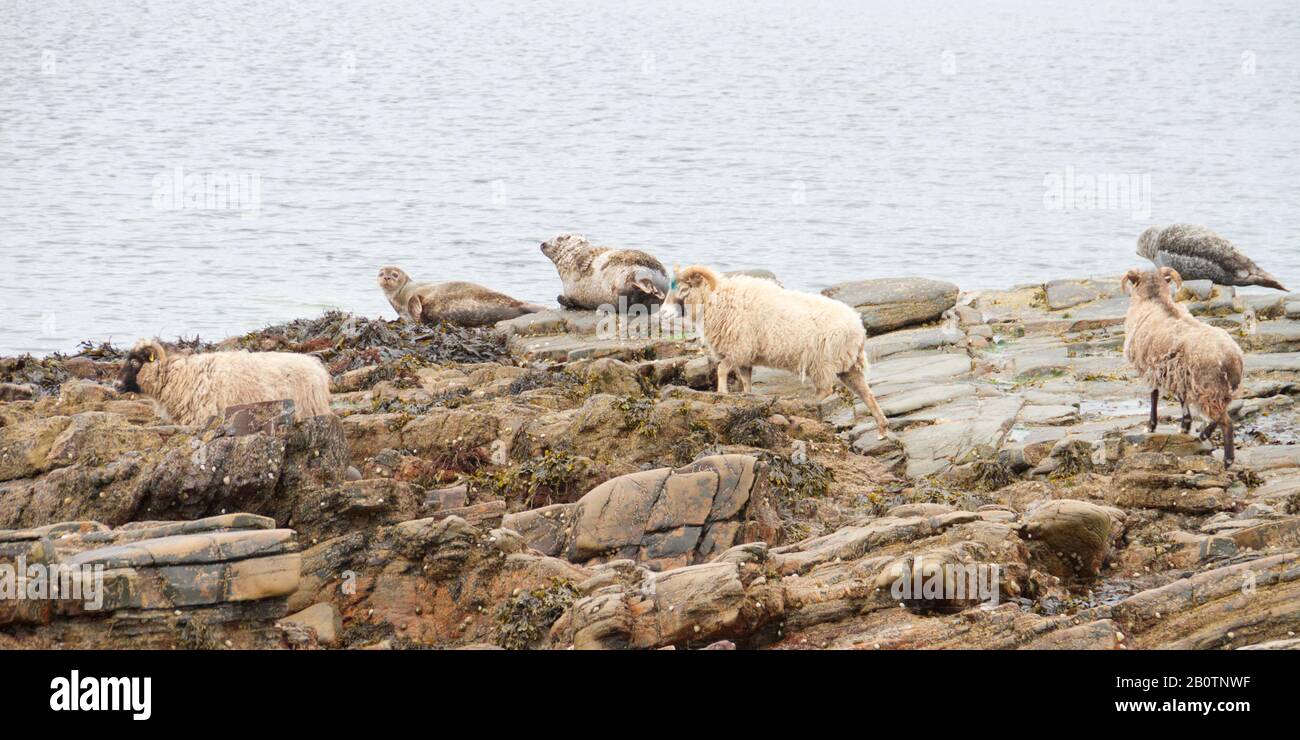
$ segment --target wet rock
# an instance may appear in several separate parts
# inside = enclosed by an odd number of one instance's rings
[[[1088,502],[1067,499],[1048,502],[1036,508],[1026,519],[1023,534],[1028,543],[1032,561],[1037,567],[1063,578],[1089,578],[1099,574],[1110,546],[1112,515],[1104,508]]]
[[[872,358],[880,358],[899,353],[932,349],[954,345],[961,341],[964,335],[959,329],[945,327],[894,331],[873,337],[866,342],[868,356]]]
[[[75,577],[59,598],[40,601],[41,608],[23,613],[8,608],[13,601],[0,602],[0,625],[16,622],[42,625],[46,636],[67,647],[119,647],[124,643],[151,648],[281,647],[284,635],[272,625],[286,613],[286,597],[298,587],[300,559],[292,531],[273,529],[272,521],[240,513],[189,522],[137,524],[112,530],[95,522],[68,522],[30,530],[0,530],[0,563],[14,564],[14,558],[54,565]]]
[[[1250,645],[1243,646],[1237,649],[1248,650],[1300,650],[1300,638],[1294,638],[1294,639],[1276,640]]]
[[[1227,489],[1232,483],[1218,460],[1205,456],[1180,457],[1166,453],[1150,452],[1126,456],[1117,466],[1109,496],[1112,504],[1126,508],[1147,508],[1186,513],[1199,514],[1236,509],[1238,502]]]
[[[1133,636],[1132,646],[1141,648],[1157,646],[1176,649],[1212,649],[1239,646],[1288,638],[1297,626],[1296,604],[1300,598],[1300,568],[1295,567],[1300,555],[1287,553],[1205,571],[1128,597],[1112,607],[1112,616],[1124,632]],[[1248,610],[1252,617],[1243,619],[1243,610]]]
[[[575,603],[573,609],[573,646],[578,649],[649,648],[676,645],[688,647],[693,644],[706,645],[721,639],[750,632],[767,618],[748,600],[739,565],[728,561],[684,567],[658,574],[639,572],[635,590],[622,587],[587,597]]]
[[[506,608],[516,597],[536,591],[558,595],[595,574],[590,570],[518,547],[515,539],[474,526],[461,517],[452,515],[411,520],[327,539],[302,552],[302,575],[298,590],[289,598],[289,607],[298,611],[319,603],[335,604],[346,626],[340,637],[341,645],[373,645],[386,640],[395,646],[432,645],[455,647],[488,643],[503,644],[510,635],[535,635],[537,648],[551,645],[550,631],[558,614],[518,612]]]
[[[922,278],[888,278],[841,283],[823,290],[822,294],[852,306],[861,314],[869,334],[875,335],[912,325],[933,321],[955,305],[959,294],[959,288],[954,284]]]
[[[35,388],[29,384],[0,383],[0,401],[6,402],[20,400],[28,400],[34,398],[37,392]]]
[[[1263,445],[1263,446],[1241,449],[1238,458],[1238,465],[1258,471],[1276,470],[1300,467],[1300,446],[1292,445]]]
[[[1214,291],[1214,286],[1211,280],[1188,280],[1183,283],[1181,288],[1176,296],[1176,300],[1183,301],[1206,301],[1213,297]]]
[[[342,631],[342,622],[337,609],[333,604],[321,603],[312,606],[284,618],[282,624],[298,625],[304,628],[309,628],[315,632],[319,644],[326,646],[333,646],[337,644],[338,638]]]
[[[933,414],[936,423],[909,429],[900,436],[907,455],[907,476],[916,478],[944,471],[954,465],[995,456],[1012,425],[1023,403],[1022,397],[1013,397],[968,400],[936,409]]]
[[[583,379],[590,392],[605,393],[622,396],[640,395],[644,391],[639,374],[633,367],[616,359],[606,357],[593,360],[586,360],[573,363],[568,366],[568,371]]]
[[[517,529],[529,544],[544,553],[563,553],[570,561],[587,563],[620,558],[633,559],[657,571],[704,561],[739,542],[761,539],[775,541],[781,529],[769,498],[765,466],[750,455],[723,455],[702,458],[693,464],[675,469],[664,468],[625,475],[600,485],[570,506],[555,506],[511,516],[503,525]]]
[[[1102,298],[1112,298],[1118,293],[1118,284],[1113,281],[1071,280],[1057,280],[1046,283],[1045,290],[1047,307],[1052,310],[1061,310]]]

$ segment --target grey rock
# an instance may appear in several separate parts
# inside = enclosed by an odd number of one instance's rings
[[[862,315],[864,325],[869,333],[874,335],[917,324],[933,321],[955,305],[959,294],[959,287],[951,283],[921,278],[886,278],[841,283],[823,290],[822,294],[852,306]]]
[[[1108,284],[1086,280],[1058,280],[1047,283],[1045,289],[1048,308],[1052,310],[1061,310],[1100,299],[1113,297],[1118,291],[1118,286],[1114,284]]]

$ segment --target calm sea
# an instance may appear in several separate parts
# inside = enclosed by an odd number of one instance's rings
[[[81,338],[128,343],[143,336],[216,338],[331,308],[392,316],[374,281],[379,266],[396,263],[421,280],[471,279],[528,300],[553,301],[560,282],[537,244],[562,231],[585,233],[594,243],[641,248],[673,263],[771,269],[790,287],[815,290],[846,279],[914,275],[953,280],[967,290],[1074,276],[1117,274],[1136,264],[1135,238],[1148,224],[1190,221],[1214,227],[1284,281],[1300,282],[1300,3],[796,2],[355,2],[89,2],[0,1],[0,354],[70,350]]]

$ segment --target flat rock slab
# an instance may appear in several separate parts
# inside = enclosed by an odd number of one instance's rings
[[[1265,445],[1257,447],[1247,447],[1238,449],[1236,458],[1239,464],[1257,471],[1262,471],[1300,467],[1300,445]]]
[[[960,291],[955,284],[923,278],[886,278],[842,283],[823,290],[821,294],[854,307],[862,317],[864,325],[871,335],[935,320],[955,305]]]
[[[496,330],[503,332],[508,336],[527,336],[565,334],[595,335],[601,316],[595,311],[553,309],[538,312],[499,322],[495,326]]]
[[[88,550],[69,557],[66,562],[71,565],[101,565],[111,568],[137,568],[170,565],[231,561],[282,553],[295,548],[294,531],[286,529],[277,529],[180,535],[142,540],[126,544]]]
[[[598,486],[573,504],[564,504],[508,515],[501,524],[518,532],[531,547],[549,555],[562,555],[576,563],[624,558],[635,560],[656,571],[703,562],[735,544],[756,539],[773,540],[779,536],[779,523],[767,497],[766,469],[754,456],[733,454],[710,456],[678,469],[662,468],[616,477]]]
[[[922,477],[948,469],[955,463],[966,462],[975,457],[992,457],[1001,446],[1013,424],[1023,404],[1023,399],[1017,396],[976,400],[962,410],[968,413],[965,418],[922,426],[903,433],[902,442],[907,454],[907,475],[913,478]]]
[[[1096,300],[1103,297],[1112,297],[1120,291],[1117,281],[1097,281],[1085,279],[1083,280],[1058,280],[1050,282],[1045,285],[1046,298],[1048,308],[1052,310],[1060,310]]]
[[[1248,372],[1272,372],[1279,371],[1300,372],[1300,352],[1288,352],[1286,353],[1247,353],[1245,359],[1245,367]]]
[[[629,361],[675,356],[683,352],[682,346],[689,338],[684,335],[667,338],[631,339],[600,339],[593,335],[567,334],[532,336],[512,336],[508,341],[508,347],[512,355],[521,360],[565,363],[585,359],[608,357]]]
[[[934,349],[958,344],[966,335],[957,328],[937,327],[935,328],[911,329],[886,333],[871,337],[866,344],[869,359],[873,361],[880,358],[904,352]]]
[[[931,353],[926,355],[891,358],[872,364],[867,377],[875,392],[877,384],[883,385],[891,383],[906,384],[910,385],[922,382],[937,382],[941,380],[953,379],[968,374],[971,370],[971,359],[963,354]]]

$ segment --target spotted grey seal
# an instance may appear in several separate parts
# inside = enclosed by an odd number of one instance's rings
[[[1150,227],[1139,236],[1137,254],[1150,260],[1158,267],[1170,267],[1176,270],[1184,280],[1210,280],[1219,285],[1241,286],[1256,285],[1286,291],[1285,287],[1273,276],[1259,267],[1236,248],[1234,244],[1206,227],[1187,224],[1175,224],[1164,228]]]
[[[440,321],[468,327],[488,326],[500,321],[543,310],[545,307],[523,302],[475,283],[457,281],[438,283],[414,283],[402,269],[387,265],[379,271],[378,282],[385,295],[400,317],[413,321],[427,323]]]
[[[603,305],[622,306],[640,305],[651,308],[661,304],[668,291],[670,281],[666,269],[655,257],[637,250],[594,247],[582,235],[563,234],[541,244],[541,250],[555,265],[563,283],[564,291],[556,300],[566,308],[596,309]]]

